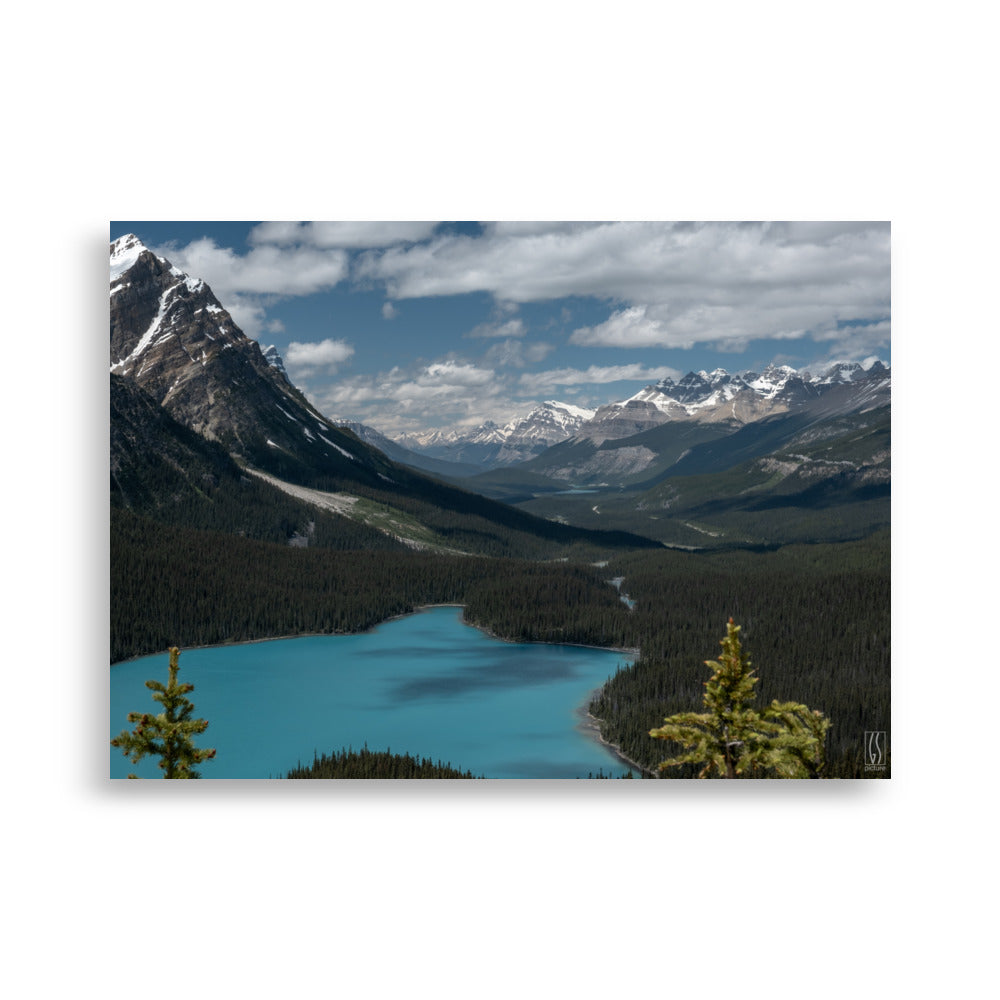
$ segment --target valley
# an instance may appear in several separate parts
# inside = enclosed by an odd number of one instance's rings
[[[206,282],[184,273],[130,235],[112,243],[111,326],[111,663],[178,647],[226,646],[279,636],[359,634],[430,604],[461,605],[463,621],[513,643],[569,644],[640,651],[595,694],[591,707],[603,739],[653,775],[663,748],[647,735],[669,713],[692,709],[702,696],[704,660],[714,652],[727,617],[739,621],[759,667],[761,699],[803,700],[835,721],[828,743],[828,777],[884,777],[863,769],[863,733],[887,728],[890,700],[889,626],[891,432],[889,367],[876,360],[837,364],[816,374],[774,364],[756,372],[701,371],[652,383],[631,397],[590,408],[546,400],[518,419],[468,431],[393,439],[365,423],[326,417],[291,380],[279,353],[246,336]],[[344,742],[333,736],[317,753],[337,753]],[[394,745],[393,749],[419,755],[430,748]],[[453,756],[450,763],[463,770],[479,765]]]

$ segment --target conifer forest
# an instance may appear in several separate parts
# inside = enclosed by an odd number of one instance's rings
[[[782,546],[767,551],[738,549],[693,553],[667,549],[622,551],[603,565],[421,552],[390,546],[379,548],[309,548],[158,522],[120,509],[113,513],[111,650],[113,662],[167,648],[238,642],[276,636],[359,632],[426,604],[462,603],[465,620],[507,640],[571,643],[639,650],[635,664],[617,672],[594,698],[589,711],[599,721],[602,737],[653,778],[666,748],[649,734],[667,715],[699,708],[706,678],[705,661],[715,656],[726,619],[736,619],[759,676],[759,701],[801,701],[829,718],[827,777],[888,776],[864,773],[864,732],[886,728],[890,702],[889,533],[850,543]],[[622,576],[634,609],[627,608],[607,579]],[[693,777],[698,769],[686,765],[662,777]]]

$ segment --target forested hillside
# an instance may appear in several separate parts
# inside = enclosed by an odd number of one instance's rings
[[[125,512],[113,511],[111,543],[111,662],[168,648],[245,641],[281,635],[358,632],[423,604],[467,603],[466,620],[508,638],[633,647],[632,618],[596,566],[445,555],[415,551],[350,550],[336,552],[299,548],[154,522]]]
[[[759,675],[758,703],[764,705],[774,699],[804,702],[833,720],[828,742],[831,777],[861,776],[864,732],[890,729],[890,580],[888,532],[853,544],[785,547],[772,552],[733,551],[708,554],[674,552],[628,556],[609,567],[625,578],[625,587],[636,602],[635,620],[642,657],[633,666],[617,674],[594,701],[590,711],[602,721],[602,735],[642,767],[653,769],[669,748],[647,736],[669,714],[699,710],[708,673],[703,662],[718,656],[719,636],[729,616],[742,626],[743,642]]]

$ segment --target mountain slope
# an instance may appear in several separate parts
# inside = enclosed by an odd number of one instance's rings
[[[666,474],[624,490],[591,491],[582,496],[539,496],[521,506],[544,517],[561,516],[572,523],[592,527],[624,526],[676,546],[702,549],[722,546],[846,540],[864,537],[889,526],[891,485],[891,410],[885,406],[865,412],[856,412],[820,420],[808,420],[804,413],[781,415],[742,428],[740,432],[695,447]]]
[[[648,546],[656,543],[620,532],[600,533],[558,525],[435,480],[396,463],[351,432],[322,416],[288,380],[272,354],[266,358],[257,343],[244,335],[205,283],[184,274],[129,235],[111,245],[111,372],[138,385],[178,423],[223,447],[240,466],[258,470],[290,486],[366,500],[340,508],[367,524],[407,525],[407,541],[428,543],[428,531],[439,547],[466,552],[553,558],[569,546]],[[386,516],[386,510],[397,512],[395,519]],[[317,501],[316,508],[334,509]]]
[[[890,404],[891,386],[888,369],[875,360],[866,370],[859,365],[838,365],[820,378],[786,368],[769,367],[763,374],[691,373],[676,384],[670,379],[646,388],[631,399],[600,408],[575,436],[548,449],[531,460],[471,478],[466,484],[491,496],[523,499],[526,495],[570,489],[643,489],[666,477],[724,471],[728,467],[769,453],[808,427],[856,413],[865,413]]]
[[[429,455],[414,451],[388,438],[371,426],[355,421],[334,419],[336,425],[350,430],[362,440],[376,448],[395,462],[447,479],[459,479],[476,474],[481,471],[479,466],[433,458]]]
[[[623,401],[610,403],[598,409],[593,418],[580,427],[578,434],[600,443],[610,438],[628,437],[653,427],[675,422],[721,423],[733,430],[745,424],[812,405],[823,399],[828,413],[852,411],[887,402],[890,388],[889,369],[873,357],[865,364],[839,363],[817,376],[808,371],[797,371],[788,366],[769,365],[761,374],[749,371],[731,375],[721,368],[711,372],[690,372],[677,382],[668,377]]]
[[[111,375],[110,394],[111,430],[110,470],[112,508],[164,523],[224,532],[248,538],[302,547],[388,549],[403,549],[407,545],[392,533],[365,524],[361,518],[342,517],[331,508],[303,502],[245,472],[217,442],[210,441],[176,421],[135,382],[123,376]]]
[[[203,281],[187,276],[147,249],[133,236],[124,236],[111,245],[110,327],[111,331],[111,372],[132,378],[181,423],[212,441],[218,441],[234,454],[281,475],[307,474],[314,469],[333,476],[342,474],[374,484],[391,471],[384,456],[323,417],[288,380],[281,368],[265,357],[257,342],[245,336]]]

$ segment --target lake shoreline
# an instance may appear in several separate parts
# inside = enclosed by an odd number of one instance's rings
[[[433,754],[479,773],[504,778],[618,776],[619,766],[630,768],[626,776],[640,777],[643,773],[609,747],[586,712],[592,698],[624,662],[614,650],[582,644],[567,645],[561,652],[553,643],[500,642],[478,627],[474,636],[462,618],[461,604],[424,606],[398,618],[394,628],[346,636],[312,633],[317,641],[279,646],[262,646],[261,642],[283,642],[274,635],[244,643],[218,643],[188,648],[193,679],[198,685],[198,708],[212,723],[219,745],[228,747],[225,768],[213,768],[212,777],[257,777],[282,773],[284,758],[306,746],[327,750],[336,744],[382,746],[384,735],[373,744],[372,735],[392,713],[399,712],[400,726],[394,730],[411,753]],[[124,662],[110,672],[113,719],[134,709],[144,678],[159,674],[160,654]],[[255,740],[247,741],[246,712],[261,712]],[[357,669],[341,657],[335,639],[343,639]],[[113,754],[111,776],[122,778],[124,765]],[[482,711],[487,721],[478,729],[469,721]],[[530,741],[543,738],[555,740],[545,748]],[[465,758],[452,745],[472,751]]]
[[[419,605],[409,612],[391,616],[367,629],[358,632],[330,633],[302,633],[184,647],[181,649],[194,650],[216,649],[301,638],[324,637],[329,638],[368,634],[375,631],[379,626],[439,608],[464,609],[468,606],[458,603]],[[618,746],[605,740],[600,731],[600,721],[589,712],[589,706],[602,689],[604,685],[592,691],[576,710],[578,720],[577,729],[589,740],[607,750],[617,761],[644,776],[656,776],[625,755]],[[639,649],[597,646],[590,644],[538,640],[520,641],[499,636],[487,627],[465,621],[463,616],[460,623],[478,631],[490,639],[514,645],[556,645],[618,653],[632,658],[639,655]],[[110,668],[161,654],[157,653],[147,653],[111,664]]]
[[[466,608],[466,605],[457,603],[419,605],[409,612],[393,615],[376,623],[369,628],[353,632],[305,632],[248,639],[179,647],[181,651],[218,648],[233,646],[246,645],[300,638],[349,636],[369,634],[382,625],[404,619],[418,613],[436,608]],[[636,648],[606,647],[589,644],[543,640],[522,640],[509,639],[494,633],[487,627],[474,624],[463,620],[462,624],[480,631],[489,637],[497,641],[519,644],[537,643],[547,645],[562,645],[580,648],[598,649],[638,657],[640,650]],[[118,665],[132,662],[152,656],[166,654],[168,650],[164,649],[148,653],[144,653],[109,664],[109,669]]]
[[[638,771],[643,777],[658,778],[657,774],[625,755],[619,746],[606,740],[600,732],[600,720],[591,714],[587,707],[603,688],[599,688],[594,692],[585,705],[578,708],[578,714],[580,718],[579,728],[590,738],[606,749],[621,762]]]

